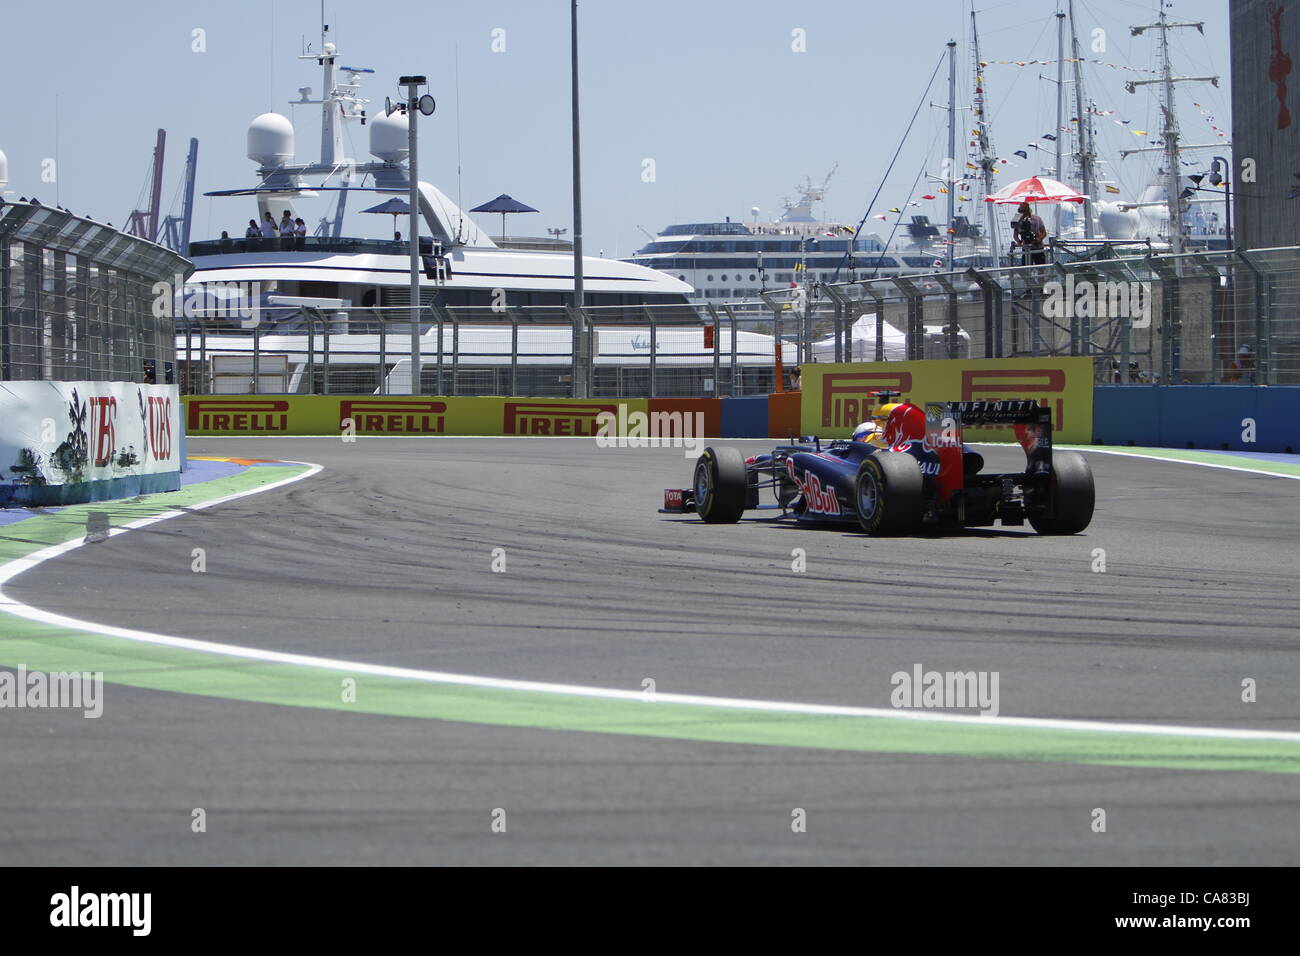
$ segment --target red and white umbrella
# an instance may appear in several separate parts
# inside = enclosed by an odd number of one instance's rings
[[[1086,197],[1060,182],[1050,178],[1036,176],[1014,182],[986,198],[985,201],[1003,205],[1010,204],[1048,202],[1065,202],[1082,203],[1086,201]]]

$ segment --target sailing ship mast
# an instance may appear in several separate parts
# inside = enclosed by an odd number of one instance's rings
[[[955,40],[951,40],[947,43],[949,58],[948,138],[948,164],[947,227],[946,234],[947,250],[945,260],[945,268],[947,272],[952,273],[956,239],[954,222],[955,218],[956,168],[956,140],[955,109],[956,85]]]
[[[1083,207],[1084,237],[1088,240],[1094,239],[1093,216],[1094,212],[1092,191],[1094,187],[1093,165],[1094,161],[1091,113],[1084,109],[1082,63],[1074,13],[1074,0],[1068,2],[1077,120],[1076,157],[1079,168],[1081,183],[1080,193],[1086,197]]]
[[[973,108],[977,141],[980,152],[979,164],[983,173],[984,199],[995,192],[993,179],[996,162],[992,147],[990,122],[985,118],[985,86],[976,20],[976,12],[971,10],[972,45],[975,82]],[[985,202],[989,248],[996,268],[1000,251],[998,224],[995,204]]]
[[[1064,182],[1063,159],[1064,81],[1064,36],[1065,14],[1058,9],[1056,13],[1058,46],[1056,92],[1056,128],[1054,137],[1055,143],[1055,163],[1054,176],[1059,181]],[[1060,238],[1062,219],[1062,203],[1055,203],[1055,234]]]
[[[1171,251],[1175,254],[1181,253],[1184,247],[1181,209],[1180,166],[1181,150],[1213,148],[1218,144],[1203,144],[1180,146],[1175,106],[1175,84],[1181,82],[1208,82],[1217,87],[1219,76],[1173,76],[1169,49],[1168,30],[1180,28],[1194,28],[1204,35],[1204,22],[1169,22],[1162,7],[1157,23],[1130,27],[1131,35],[1139,36],[1149,29],[1159,29],[1162,64],[1160,79],[1129,81],[1124,86],[1129,93],[1135,93],[1138,86],[1160,84],[1163,92],[1162,110],[1164,119],[1163,146],[1159,147],[1121,151],[1122,158],[1132,153],[1162,151],[1165,155],[1166,205],[1168,209]]]

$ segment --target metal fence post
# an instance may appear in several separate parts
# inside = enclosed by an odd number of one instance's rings
[[[250,392],[254,394],[260,393],[260,334],[261,330],[260,325],[253,327],[253,362],[252,385]]]
[[[201,318],[196,317],[200,332],[200,356],[199,363],[202,370],[199,385],[201,393],[211,393],[211,378],[207,358],[207,337],[205,321]]]
[[[1158,260],[1149,254],[1146,259],[1147,266],[1160,278],[1161,294],[1161,340],[1159,381],[1164,384],[1177,384],[1174,380],[1178,374],[1181,326],[1180,282],[1177,263]]]
[[[950,359],[957,358],[960,325],[957,320],[958,316],[958,291],[953,282],[953,274],[936,274],[931,277],[944,289],[946,302],[945,311],[945,324],[943,328],[946,357]]]
[[[448,307],[447,312],[452,324],[452,347],[450,395],[454,396],[458,394],[459,376],[459,330],[460,322],[454,307]]]
[[[582,319],[577,308],[571,304],[564,307],[569,317],[572,331],[571,336],[570,365],[570,398],[579,398],[579,368],[581,347],[580,338],[582,334],[581,325]]]
[[[649,358],[648,381],[648,397],[657,398],[657,324],[653,315],[647,307],[642,306],[642,312],[649,325]]]
[[[773,392],[784,392],[783,374],[784,370],[784,355],[782,335],[782,314],[784,306],[768,299],[768,303],[773,311],[773,327],[775,351],[774,382]]]
[[[315,394],[315,384],[314,380],[315,368],[314,325],[314,316],[304,307],[300,309],[300,313],[307,326],[307,341],[308,347],[306,371],[307,394]]]
[[[444,334],[444,309],[436,303],[431,303],[430,308],[436,320],[436,381],[433,394],[438,395],[445,394],[443,384],[443,374],[444,352],[443,340]]]
[[[984,358],[1002,358],[1002,334],[1003,304],[1002,287],[990,273],[981,271],[972,267],[967,270],[967,274],[980,287],[983,300],[984,324]]]
[[[737,397],[739,385],[738,376],[738,319],[731,304],[723,303],[723,309],[731,320],[730,339],[730,386],[729,391],[731,397]]]
[[[193,373],[192,352],[193,324],[189,318],[182,314],[177,316],[185,324],[186,344],[186,369],[180,394],[194,394],[192,387],[192,377]]]
[[[330,390],[330,360],[331,326],[329,319],[322,312],[316,312],[322,324],[323,358],[323,372],[321,394],[328,394]]]
[[[511,323],[511,362],[508,394],[513,396],[518,394],[517,382],[518,360],[519,320],[515,313],[509,311],[508,316]]]
[[[924,316],[921,291],[909,277],[895,276],[891,280],[901,292],[906,300],[907,319],[906,342],[906,359],[911,360],[924,359],[925,337]]]
[[[706,303],[706,308],[710,316],[714,333],[712,355],[713,367],[712,371],[713,381],[712,395],[717,398],[720,393],[720,367],[721,353],[720,349],[721,331],[721,323],[717,311],[711,303]]]
[[[378,394],[385,395],[389,393],[389,387],[387,367],[386,336],[386,319],[377,308],[374,314],[378,322],[379,328],[379,383]]]
[[[834,347],[834,362],[839,363],[844,361],[842,337],[844,318],[848,310],[849,297],[829,284],[823,287],[834,303],[833,329]],[[810,353],[809,360],[814,357]]]
[[[873,311],[875,324],[874,361],[879,362],[884,362],[884,348],[885,296],[877,289],[873,280],[865,280],[859,283],[865,294],[873,300],[874,306]],[[852,350],[852,331],[853,323],[850,323],[846,335],[846,361],[854,361]]]
[[[811,360],[811,344],[813,335],[814,319],[814,301],[821,287],[820,280],[814,280],[808,288],[804,303],[804,307],[797,350],[798,361],[802,364]]]
[[[1270,384],[1271,362],[1271,317],[1273,294],[1272,277],[1266,274],[1261,263],[1254,261],[1253,257],[1238,249],[1237,254],[1254,275],[1255,341],[1255,362],[1256,384]]]

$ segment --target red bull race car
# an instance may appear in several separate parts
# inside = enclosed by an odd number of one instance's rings
[[[860,425],[851,439],[826,442],[812,437],[774,448],[772,453],[745,458],[734,447],[706,448],[697,461],[690,489],[666,489],[663,514],[695,513],[708,523],[736,523],[749,510],[779,510],[779,517],[808,523],[858,526],[873,536],[907,534],[933,528],[1031,525],[1040,535],[1067,535],[1084,531],[1092,520],[1095,498],[1093,477],[1087,461],[1078,453],[1052,451],[1050,411],[1031,400],[933,403],[924,409],[909,403],[888,404],[897,393],[884,392],[873,420]],[[963,426],[1010,425],[1026,454],[1026,470],[1007,474],[985,474],[983,455],[963,442]],[[770,489],[775,501],[759,503],[764,489]]]

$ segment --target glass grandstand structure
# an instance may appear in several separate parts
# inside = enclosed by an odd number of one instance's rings
[[[169,289],[193,270],[188,260],[161,245],[123,233],[111,226],[36,202],[15,202],[0,207],[0,381],[121,381],[164,384],[172,382],[175,371],[175,329],[170,310],[155,309],[155,302],[171,303],[171,295],[160,296],[155,286],[164,281]]]

